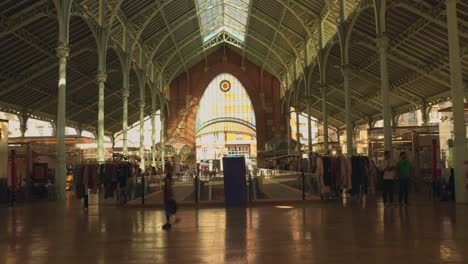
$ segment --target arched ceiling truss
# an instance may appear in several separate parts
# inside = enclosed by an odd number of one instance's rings
[[[131,68],[147,74],[149,94],[157,95],[153,89],[162,89],[175,78],[206,58],[210,53],[219,48],[228,47],[275,76],[295,92],[299,109],[305,110],[309,99],[312,103],[311,114],[320,117],[319,74],[317,63],[319,33],[322,29],[326,49],[330,49],[327,65],[328,103],[332,126],[341,127],[345,124],[343,79],[341,73],[344,57],[349,64],[351,79],[353,122],[357,124],[380,118],[382,106],[380,86],[379,60],[376,50],[376,35],[372,0],[345,0],[346,31],[339,37],[340,0],[315,1],[305,0],[216,0],[210,9],[223,8],[247,13],[246,19],[226,10],[210,19],[232,21],[232,30],[244,33],[241,37],[222,31],[208,39],[203,33],[198,0],[73,0],[70,28],[70,46],[67,107],[69,123],[78,126],[94,125],[97,114],[97,83],[96,79],[98,59],[94,34],[102,26],[98,3],[106,5],[105,19],[109,32],[108,48],[116,52],[109,52],[106,61],[109,76],[105,86],[106,104],[117,104],[121,98],[121,58],[124,53],[131,57]],[[55,52],[57,45],[57,12],[51,0],[5,0],[0,2],[0,93],[0,108],[12,112],[23,111],[52,120],[56,113],[57,58]],[[389,61],[392,111],[396,114],[407,112],[450,98],[449,88],[448,41],[445,12],[445,1],[423,0],[387,0],[387,34],[390,40]],[[462,61],[464,72],[468,72],[468,0],[458,0]],[[130,75],[129,124],[138,120],[138,82],[135,74]],[[120,129],[121,110],[106,108],[105,125],[112,133]],[[146,109],[151,108],[151,99],[147,98]],[[315,96],[303,96],[306,90]],[[205,30],[217,30],[214,26]],[[343,43],[338,37],[346,38]],[[345,49],[350,51],[343,55]]]

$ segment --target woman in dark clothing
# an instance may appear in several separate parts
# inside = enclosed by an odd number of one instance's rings
[[[172,182],[172,170],[170,166],[171,165],[166,165],[166,176],[164,180],[164,196],[163,196],[165,208],[166,218],[166,224],[161,228],[166,229],[166,230],[171,228],[171,216],[175,214],[177,209],[177,205],[173,195]]]

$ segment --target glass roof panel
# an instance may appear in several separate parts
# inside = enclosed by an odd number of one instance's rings
[[[244,43],[249,9],[251,0],[195,0],[198,9],[201,34],[205,43],[221,32],[226,32]]]

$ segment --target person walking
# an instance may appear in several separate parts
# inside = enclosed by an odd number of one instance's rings
[[[400,155],[400,159],[397,164],[397,172],[398,170],[400,188],[399,197],[400,206],[407,206],[408,204],[408,197],[410,181],[411,174],[412,170],[412,166],[410,162],[407,158],[406,152],[401,152]]]
[[[166,219],[166,224],[161,227],[165,230],[169,230],[172,227],[171,222],[171,216],[175,214],[177,210],[177,206],[176,202],[174,198],[172,186],[172,166],[168,163],[165,165],[166,169],[166,176],[164,180],[164,194],[163,196],[165,209]]]
[[[172,227],[171,222],[171,217],[176,211],[176,204],[175,200],[173,196],[172,183],[172,175],[169,173],[167,173],[165,178],[164,181],[164,202],[166,218],[166,224],[164,224],[162,228],[166,230],[170,229]]]
[[[395,174],[395,168],[392,163],[391,159],[391,155],[390,151],[385,151],[384,154],[384,160],[381,166],[381,172],[383,175],[383,200],[385,207],[389,207],[392,206],[393,202],[393,193]]]

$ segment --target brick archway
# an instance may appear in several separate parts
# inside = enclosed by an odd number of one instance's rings
[[[281,112],[281,90],[279,80],[270,74],[265,72],[262,73],[261,68],[250,62],[245,61],[242,68],[242,57],[238,54],[231,50],[227,49],[225,52],[219,50],[208,56],[206,64],[202,62],[194,66],[185,74],[183,74],[174,80],[170,85],[170,89],[167,95],[170,101],[170,114],[166,124],[167,143],[173,145],[187,145],[195,148],[195,141],[196,137],[195,124],[196,116],[200,100],[209,84],[214,78],[223,73],[231,74],[239,80],[245,88],[249,96],[253,106],[256,119],[257,137],[257,145],[259,151],[263,150],[265,143],[275,137],[286,137],[286,127],[285,116]]]

